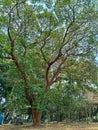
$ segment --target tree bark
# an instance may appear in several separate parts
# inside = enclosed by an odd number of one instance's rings
[[[41,124],[41,120],[42,112],[35,109],[32,109],[32,116],[33,120],[32,125],[35,126],[39,126]]]

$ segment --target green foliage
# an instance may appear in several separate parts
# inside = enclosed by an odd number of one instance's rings
[[[51,89],[50,90],[47,95],[48,104],[51,108],[51,106],[57,107],[61,105],[62,105],[62,93],[58,92],[60,91],[55,88],[53,88]]]
[[[95,59],[97,43],[98,42],[97,35],[98,21],[97,12],[94,6],[90,3],[85,0],[83,1],[59,0],[54,1],[50,0],[51,1],[44,0],[43,2],[39,0],[35,1],[30,1],[34,4],[30,5],[24,1],[5,0],[1,1],[0,30],[0,64],[8,64],[9,69],[3,74],[9,79],[8,85],[9,84],[12,91],[9,98],[9,106],[14,109],[18,106],[19,111],[28,104],[25,97],[26,97],[24,90],[28,88],[29,95],[32,99],[32,103],[30,105],[34,108],[42,111],[46,110],[45,109],[48,102],[49,108],[54,105],[55,109],[58,107],[63,106],[63,111],[65,110],[65,106],[62,105],[67,104],[66,108],[66,112],[73,108],[71,112],[77,108],[82,106],[81,104],[83,100],[81,98],[81,94],[85,89],[92,90],[87,83],[89,80],[91,84],[96,84],[98,73],[96,70]],[[46,94],[45,90],[45,86],[47,86],[47,80],[46,75],[49,81],[57,74],[58,77],[56,77],[61,83],[61,87],[57,81],[51,90]],[[47,69],[51,62],[48,75],[47,73]],[[0,77],[3,81],[2,75]],[[57,71],[60,70],[58,75]],[[96,29],[94,28],[96,24]],[[61,56],[58,58],[59,54]]]
[[[11,6],[12,4],[12,0],[6,0],[8,1],[5,0],[3,1],[4,5]]]

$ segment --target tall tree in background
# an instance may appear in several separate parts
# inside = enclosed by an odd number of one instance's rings
[[[13,76],[18,79],[18,83],[20,87],[20,91],[23,90],[26,98],[31,106],[32,110],[33,124],[37,126],[40,122],[41,114],[43,107],[45,96],[49,90],[52,85],[57,81],[61,74],[61,73],[65,66],[65,63],[70,57],[76,60],[80,60],[80,58],[84,58],[84,60],[88,60],[92,59],[96,55],[97,33],[98,16],[97,9],[93,3],[85,1],[77,0],[72,1],[66,0],[49,0],[51,1],[46,0],[42,2],[35,0],[37,1],[32,0],[31,2],[24,0],[2,0],[0,3],[1,8],[0,9],[0,25],[1,29],[0,30],[0,50],[1,62],[5,61],[10,64],[10,71]]]

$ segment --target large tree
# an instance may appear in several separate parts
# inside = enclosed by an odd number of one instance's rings
[[[33,0],[30,2],[26,0],[1,0],[0,17],[0,28],[1,26],[0,33],[0,55],[2,59],[2,63],[5,59],[10,65],[10,69],[12,73],[13,71],[13,76],[18,79],[17,83],[21,86],[26,98],[31,106],[32,110],[33,124],[37,126],[40,122],[42,107],[45,102],[45,96],[49,90],[52,85],[57,81],[60,76],[63,69],[64,69],[65,65],[64,65],[68,58],[73,58],[77,60],[81,57],[87,60],[93,57],[96,53],[97,30],[98,18],[97,9],[93,2],[88,2],[85,0],[75,0],[71,1],[67,0],[49,0],[51,1],[45,0],[42,3],[38,0],[35,1]]]

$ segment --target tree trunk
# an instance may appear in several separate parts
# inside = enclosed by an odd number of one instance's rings
[[[33,124],[31,125],[36,126],[37,126],[41,124],[41,118],[42,114],[41,111],[35,110],[37,109],[32,109],[32,112]]]

